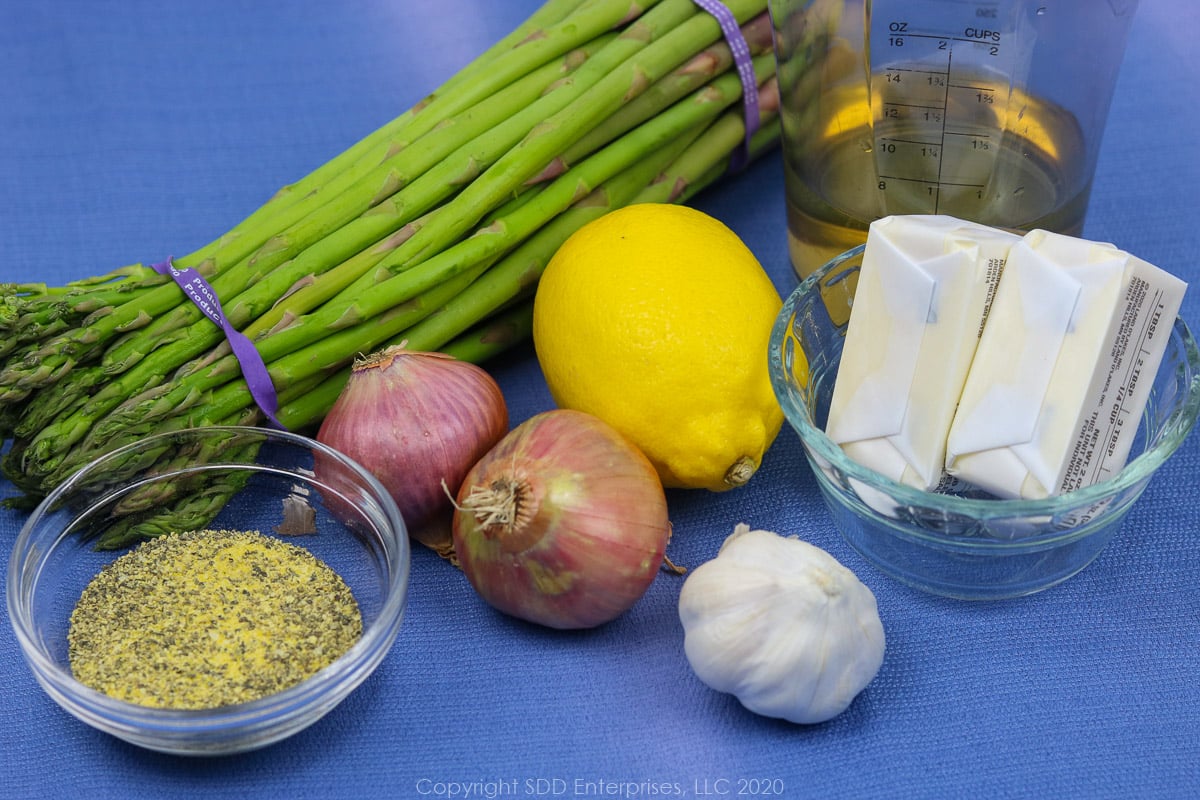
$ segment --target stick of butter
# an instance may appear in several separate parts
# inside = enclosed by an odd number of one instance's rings
[[[1178,278],[1113,246],[1038,230],[1029,233],[1011,250],[949,434],[946,457],[948,473],[1005,498],[1043,498],[1101,481],[1122,469],[1187,285]]]
[[[855,461],[897,481],[925,490],[935,487],[944,476],[946,437],[1009,248],[1021,240],[1017,235],[940,214],[884,217],[870,225],[825,433]]]

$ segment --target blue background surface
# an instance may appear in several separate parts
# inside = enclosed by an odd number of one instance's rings
[[[689,796],[737,792],[741,778],[782,782],[788,798],[1200,797],[1200,504],[1200,439],[1193,435],[1154,480],[1119,536],[1087,570],[1060,587],[1016,602],[969,604],[926,596],[899,586],[862,561],[835,533],[794,434],[784,431],[749,487],[731,494],[671,493],[672,559],[686,565],[708,559],[737,522],[802,535],[852,567],[876,594],[889,643],[878,677],[843,716],[820,726],[800,727],[757,717],[699,683],[685,661],[676,609],[680,580],[663,574],[633,611],[597,631],[562,634],[504,619],[478,600],[460,573],[423,550],[414,554],[410,607],[399,640],[377,673],[327,718],[286,742],[248,755],[191,761],[147,752],[95,731],[62,712],[35,684],[7,624],[0,625],[0,797],[408,798],[445,796],[453,781],[481,796],[603,797],[606,782],[675,783]],[[234,224],[273,193],[417,101],[533,10],[533,0],[406,2],[402,0],[119,0],[0,1],[0,280],[59,282],[195,249]],[[1108,240],[1200,285],[1200,7],[1189,0],[1144,0],[1135,22],[1102,151],[1085,235]],[[795,284],[786,256],[781,170],[776,153],[694,201],[743,236],[786,294]],[[552,405],[530,349],[522,348],[491,365],[505,392],[514,424]],[[0,510],[0,547],[6,551],[25,517]],[[1200,288],[1192,287],[1182,313],[1193,329],[1200,327]]]

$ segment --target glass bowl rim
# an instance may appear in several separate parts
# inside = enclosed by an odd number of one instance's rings
[[[860,244],[841,253],[804,278],[785,300],[773,326],[769,341],[769,360],[771,380],[777,399],[804,445],[842,473],[892,498],[900,505],[940,509],[967,518],[1053,516],[1056,512],[1086,507],[1118,494],[1152,475],[1186,439],[1200,415],[1200,350],[1189,328],[1181,316],[1174,321],[1171,331],[1182,339],[1185,361],[1192,373],[1185,398],[1176,412],[1182,422],[1176,435],[1164,437],[1153,446],[1127,462],[1119,472],[1110,478],[1070,492],[1041,499],[970,498],[924,491],[898,482],[852,460],[813,421],[808,409],[796,401],[794,385],[783,369],[783,350],[797,306],[844,263],[862,254],[866,246]],[[1027,538],[994,544],[1017,546],[1029,544]],[[933,539],[955,538],[928,532]]]
[[[407,531],[396,503],[379,481],[350,457],[310,437],[288,431],[254,426],[207,426],[156,433],[114,449],[92,460],[52,490],[31,512],[13,544],[9,560],[6,591],[7,611],[18,641],[39,682],[48,682],[55,691],[47,691],[61,705],[65,700],[90,719],[101,715],[106,723],[141,734],[156,732],[171,737],[229,732],[287,721],[320,702],[344,687],[352,688],[380,663],[396,637],[406,607],[410,568],[410,545]],[[247,702],[206,709],[183,709],[143,706],[118,699],[83,684],[39,646],[29,605],[38,576],[31,581],[25,573],[26,566],[41,567],[57,545],[36,553],[32,540],[35,526],[59,498],[71,491],[86,475],[104,467],[123,453],[152,446],[162,440],[214,435],[218,433],[246,435],[302,447],[339,462],[370,489],[394,537],[392,542],[385,542],[384,560],[388,567],[386,592],[378,613],[351,648],[321,670],[287,689]],[[263,471],[262,465],[223,461],[226,466],[237,465]]]

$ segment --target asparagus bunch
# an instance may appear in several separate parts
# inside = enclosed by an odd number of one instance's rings
[[[416,349],[441,350],[478,363],[528,336],[531,295],[548,258],[575,229],[609,210],[637,202],[683,202],[724,175],[745,137],[741,82],[717,21],[690,0],[549,0],[529,19],[421,102],[275,196],[226,234],[174,263],[200,272],[220,298],[227,321],[253,340],[279,396],[278,421],[297,431],[318,425],[345,383],[354,356],[403,340]],[[24,496],[11,502],[33,502],[94,457],[152,433],[206,425],[261,423],[263,419],[224,334],[171,281],[145,265],[135,264],[57,287],[28,283],[0,285],[0,435],[14,441],[1,466]],[[758,154],[778,141],[777,98],[766,0],[726,0],[751,50],[760,96],[760,129],[750,143]],[[210,497],[181,497],[169,513],[182,518],[220,505]],[[139,518],[122,537],[151,535],[171,522]]]

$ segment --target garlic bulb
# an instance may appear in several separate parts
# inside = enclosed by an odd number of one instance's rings
[[[802,540],[739,524],[721,547],[716,557],[693,570],[682,587],[679,603],[686,657],[698,678],[713,689],[735,695],[744,706],[755,713],[799,723],[823,722],[842,712],[879,671],[886,643],[874,595],[853,573],[825,551]]]

